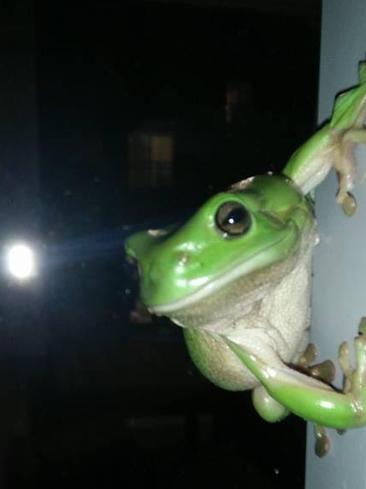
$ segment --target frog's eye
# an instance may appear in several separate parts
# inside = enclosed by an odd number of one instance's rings
[[[251,223],[250,215],[246,208],[241,204],[237,202],[233,201],[228,201],[221,205],[218,209],[215,216],[215,222],[218,229],[222,232],[229,236],[238,236],[242,235],[247,232],[250,227]]]

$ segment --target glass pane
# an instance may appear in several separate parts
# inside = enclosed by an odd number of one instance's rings
[[[254,412],[248,392],[231,393],[215,387],[200,375],[187,354],[180,328],[162,317],[151,317],[139,301],[135,269],[125,259],[123,243],[130,234],[141,229],[163,227],[183,220],[211,195],[248,176],[281,169],[288,156],[315,128],[319,47],[319,4],[308,0],[301,9],[290,2],[239,2],[225,2],[88,2],[23,2],[21,7],[6,2],[0,8],[2,74],[0,192],[3,258],[15,244],[29,247],[15,249],[15,276],[4,261],[1,285],[0,346],[2,404],[0,477],[1,487],[97,487],[152,488],[207,487],[301,487],[303,482],[304,450],[304,423],[292,416],[276,426],[262,422]]]

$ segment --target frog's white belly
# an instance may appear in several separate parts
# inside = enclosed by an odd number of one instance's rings
[[[298,358],[307,345],[310,314],[311,255],[313,246],[309,246],[307,250],[302,253],[295,267],[274,289],[249,307],[242,316],[236,319],[230,318],[207,324],[194,333],[186,332],[187,344],[193,360],[204,375],[219,386],[232,390],[243,390],[255,387],[259,383],[233,353],[221,337],[225,337],[243,346],[271,365],[281,365],[281,360],[285,362],[296,362]],[[191,343],[188,337],[191,334],[197,335]]]

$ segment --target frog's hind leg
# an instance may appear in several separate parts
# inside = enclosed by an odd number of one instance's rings
[[[314,344],[308,344],[304,351],[300,355],[298,359],[293,366],[296,369],[307,375],[311,376],[328,384],[329,384],[334,380],[335,372],[335,368],[333,362],[329,360],[324,361],[315,365],[316,351]],[[281,404],[271,397],[267,391],[262,385],[252,390],[252,399],[253,405],[259,415],[268,422],[276,422],[281,420],[289,414],[289,411]],[[326,439],[325,429],[318,426],[319,432],[317,435],[318,444]],[[325,448],[319,448],[319,452]]]
[[[262,351],[259,357],[257,352],[226,339],[227,344],[267,391],[272,398],[291,412],[302,418],[313,422],[319,426],[317,434],[321,441],[318,445],[317,452],[321,455],[326,454],[327,446],[322,426],[343,430],[350,428],[354,428],[366,425],[366,318],[361,323],[359,334],[354,341],[355,365],[351,368],[343,351],[346,347],[341,347],[341,367],[346,375],[345,392],[324,382],[286,364],[272,351],[272,357],[266,358]]]

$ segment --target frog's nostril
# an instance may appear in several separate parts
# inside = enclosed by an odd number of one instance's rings
[[[189,259],[188,254],[184,253],[178,257],[178,265],[181,266],[185,266],[188,262]]]

